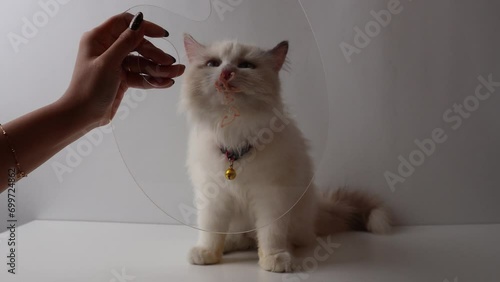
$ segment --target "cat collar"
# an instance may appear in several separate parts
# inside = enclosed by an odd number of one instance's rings
[[[226,147],[220,147],[220,150],[222,154],[224,154],[229,162],[229,168],[226,170],[225,175],[226,179],[230,180],[234,180],[236,177],[236,172],[233,167],[234,162],[241,158],[250,151],[253,147],[249,144],[247,144],[247,145],[237,150],[232,150]]]

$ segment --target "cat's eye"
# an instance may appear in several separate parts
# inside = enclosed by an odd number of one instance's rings
[[[220,66],[221,62],[219,60],[211,59],[213,60],[209,60],[206,64],[206,66],[211,67],[216,67]]]
[[[246,68],[255,69],[256,67],[255,65],[249,62],[245,61],[243,62],[241,62],[238,66],[238,68]]]

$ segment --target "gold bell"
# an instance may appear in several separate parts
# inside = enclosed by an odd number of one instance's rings
[[[231,166],[226,170],[225,175],[226,179],[230,180],[234,180],[236,177],[236,172],[233,168],[233,165],[229,165]]]

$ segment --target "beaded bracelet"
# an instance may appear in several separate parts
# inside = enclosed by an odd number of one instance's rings
[[[4,129],[1,123],[0,125],[0,129],[5,137],[6,138],[6,142],[13,155],[16,164],[17,170],[16,177],[16,181],[28,176],[22,169],[18,159],[17,156],[16,152],[10,141],[6,131]]]

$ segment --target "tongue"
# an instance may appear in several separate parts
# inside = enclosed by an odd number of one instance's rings
[[[240,92],[240,89],[230,84],[229,82],[234,79],[235,73],[233,72],[228,71],[224,70],[221,74],[219,78],[215,83],[215,86],[218,92],[223,93],[233,93]]]
[[[235,74],[235,72],[227,69],[224,69],[221,73],[219,79],[221,81],[229,82],[234,78]]]

